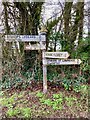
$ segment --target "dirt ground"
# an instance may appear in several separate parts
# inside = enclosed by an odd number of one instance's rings
[[[2,94],[1,98],[9,98],[13,96],[15,93],[17,96],[13,104],[13,108],[20,107],[18,108],[27,107],[31,109],[31,118],[41,118],[43,119],[48,118],[52,119],[54,118],[58,119],[63,118],[77,118],[81,119],[84,118],[88,118],[88,95],[84,95],[81,93],[76,93],[73,91],[68,91],[63,88],[64,87],[52,86],[48,84],[48,91],[45,95],[41,96],[37,96],[38,93],[42,95],[42,83],[38,83],[37,85],[32,84],[32,88],[31,86],[24,90],[20,89],[15,89],[3,90],[3,96]],[[53,99],[53,95],[60,95],[58,94],[62,94],[62,96],[63,100],[61,104],[59,104],[63,107],[60,109],[53,109],[53,108],[51,104],[52,103],[48,103],[49,100],[56,102],[54,104],[60,105],[58,104],[57,103],[57,98]],[[2,106],[2,118],[7,118],[6,112],[7,112],[9,108],[7,106],[3,105]],[[69,104],[68,106],[67,101],[65,101],[66,97],[69,98],[69,97],[77,99],[75,100],[74,100],[72,105]],[[47,103],[40,101],[43,97],[44,101],[47,100],[47,102]],[[15,116],[15,118],[19,118],[21,116]],[[57,108],[59,107],[58,105]]]

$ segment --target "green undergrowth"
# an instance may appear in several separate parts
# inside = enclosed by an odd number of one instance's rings
[[[66,104],[68,106],[72,106],[73,105],[76,100],[77,102],[77,98],[75,97],[73,97],[69,96],[71,97],[64,96],[62,93],[54,94],[50,97],[52,98],[47,98],[44,94],[39,92],[39,93],[36,94],[36,95],[39,99],[40,103],[48,106],[52,106],[50,107],[54,110],[62,110],[63,109],[63,105]]]
[[[27,100],[22,97],[24,97],[24,93],[23,95],[24,92],[22,92],[19,94],[16,93],[12,95],[10,94],[8,97],[6,94],[6,97],[2,91],[1,93],[0,91],[0,96],[1,94],[2,93],[3,95],[0,99],[0,104],[2,107],[3,109],[4,107],[7,108],[6,115],[6,116],[12,118],[12,117],[16,117],[20,118],[18,117],[22,118],[20,117],[26,118],[30,118],[31,116],[31,108],[28,107],[24,104],[27,104]],[[22,104],[21,106],[19,105]]]
[[[82,85],[82,86],[79,92],[80,92],[79,95],[80,93],[80,98],[77,97],[71,94],[70,96],[70,94],[68,95],[62,92],[56,93],[57,94],[53,94],[51,95],[53,96],[49,97],[41,92],[39,92],[35,95],[37,96],[39,100],[42,105],[48,105],[46,106],[51,107],[51,109],[56,110],[60,110],[58,111],[65,110],[63,109],[67,106],[69,110],[70,106],[73,110],[74,105],[75,106],[78,108],[81,107],[81,109],[83,109],[81,104],[80,106],[81,101],[87,102],[88,94],[88,89],[87,85]]]
[[[6,108],[5,112],[4,110],[4,117],[11,118],[15,117],[18,118],[30,118],[34,116],[36,117],[41,116],[47,116],[57,114],[57,112],[64,112],[66,110],[73,113],[77,111],[83,111],[83,112],[87,110],[87,96],[86,87],[83,87],[83,91],[81,91],[81,95],[82,96],[78,97],[74,94],[74,91],[73,94],[71,94],[67,91],[60,92],[56,93],[54,92],[52,93],[48,91],[47,94],[43,94],[43,92],[39,91],[32,92],[28,91],[22,91],[18,93],[16,92],[12,94],[9,91],[8,93],[3,91],[0,92],[0,105],[3,107],[1,108]]]
[[[2,80],[0,82],[0,89],[8,89],[12,88],[16,89],[21,88],[19,89],[24,89],[24,90],[28,88],[26,87],[32,86],[31,82],[35,81],[35,83],[42,82],[43,80],[43,76],[42,69],[38,66],[36,64],[35,68],[29,68],[29,70],[23,71],[23,70],[21,71],[17,69],[20,67],[20,69],[22,68],[16,64],[17,63],[13,63],[16,61],[11,61],[13,62],[6,62],[6,63],[3,67],[4,71],[3,69],[3,73]],[[82,66],[84,64],[80,64],[82,65],[79,67],[73,66],[48,66],[47,69],[47,79],[51,84],[52,86],[52,82],[53,83],[58,86],[60,87],[62,85],[65,89],[66,90],[74,90],[75,92],[79,92],[81,88],[82,83],[83,84],[87,84],[88,83],[89,75],[89,71],[86,72],[82,71],[81,71],[82,73],[83,74],[79,74]],[[84,70],[85,68],[85,66],[83,66]],[[33,70],[34,69],[36,70]]]
[[[30,118],[31,116],[31,109],[27,107],[26,108],[22,108],[16,107],[18,108],[12,108],[8,109],[8,111],[6,113],[7,117],[16,117],[20,118],[21,117],[26,118]]]

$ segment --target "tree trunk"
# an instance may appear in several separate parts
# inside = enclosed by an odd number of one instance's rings
[[[65,39],[68,40],[69,38],[69,31],[70,33],[69,26],[71,18],[71,11],[73,2],[65,2],[64,13],[63,18],[64,16],[64,29]]]
[[[88,37],[90,37],[90,1],[86,4],[88,4]]]
[[[4,13],[5,22],[6,34],[9,34],[10,32],[10,27],[8,23],[8,13],[7,9],[8,3],[7,2],[3,2],[4,9],[5,15]]]
[[[80,5],[79,14],[80,12],[79,16],[80,14],[79,26],[78,24],[79,30],[79,36],[78,40],[82,39],[83,35],[83,24],[84,20],[83,22],[84,18],[84,2],[81,2]]]
[[[78,38],[81,39],[83,35],[83,26],[84,12],[83,14],[84,10],[83,12],[84,8],[84,2],[77,2],[76,9],[76,14],[74,24],[72,27],[72,29],[70,33],[70,51],[74,50],[75,48],[75,47],[74,43],[77,38],[78,34],[79,32],[79,37]]]

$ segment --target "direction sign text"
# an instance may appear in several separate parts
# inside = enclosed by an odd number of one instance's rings
[[[45,52],[45,55],[43,55],[47,58],[68,58],[69,57],[69,53],[67,52]]]
[[[16,41],[27,42],[36,41],[37,42],[42,41],[46,41],[45,36],[46,35],[5,35],[5,40],[8,42]]]
[[[81,63],[81,60],[79,59],[47,59],[46,62],[45,60],[43,64],[52,65],[77,65]]]

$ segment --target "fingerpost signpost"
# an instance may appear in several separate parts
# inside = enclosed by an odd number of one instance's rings
[[[29,45],[25,46],[25,50],[37,50],[41,49],[42,51],[42,55],[43,71],[43,92],[46,93],[47,91],[47,65],[79,65],[82,61],[79,59],[67,59],[70,55],[67,51],[65,52],[47,52],[46,49],[46,32],[42,31],[40,35],[5,35],[5,38],[6,42],[11,42],[16,41],[21,42],[39,42],[35,44],[31,44],[29,43]]]

